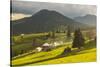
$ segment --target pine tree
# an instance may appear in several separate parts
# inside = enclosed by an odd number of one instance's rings
[[[80,49],[84,44],[84,39],[80,30],[81,29],[77,29],[74,34],[73,45],[72,47],[75,48],[79,48]]]
[[[46,39],[50,37],[51,36],[51,32],[48,32],[47,36],[46,34]]]
[[[12,37],[12,44],[15,43],[15,39],[16,38]]]
[[[35,46],[36,46],[36,39],[34,37],[33,40],[32,45]]]
[[[66,37],[69,39],[71,37],[71,33],[70,26],[68,26],[67,29]]]
[[[52,38],[55,39],[55,31],[52,31]]]
[[[67,37],[71,37],[71,33],[69,28],[68,27],[67,33]]]
[[[54,35],[56,34],[54,30],[53,29],[51,37],[52,39],[53,44],[55,41],[56,36]]]

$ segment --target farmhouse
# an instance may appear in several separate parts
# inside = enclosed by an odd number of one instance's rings
[[[42,47],[37,47],[36,50],[38,52],[42,51]]]
[[[51,48],[51,44],[45,43],[42,45],[43,50],[42,48],[42,51],[49,51],[53,48]]]
[[[23,39],[25,34],[20,34],[21,38],[22,39]]]

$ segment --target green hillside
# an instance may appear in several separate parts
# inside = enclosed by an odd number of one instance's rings
[[[82,33],[85,40],[85,42],[82,48],[80,48],[80,49],[76,47],[76,48],[71,47],[73,46],[73,41],[75,34],[72,32],[70,37],[69,38],[66,32],[64,33],[60,33],[62,32],[58,33],[51,32],[32,34],[23,34],[23,36],[21,35],[16,36],[12,36],[12,41],[13,39],[12,46],[12,58],[11,56],[12,61],[11,61],[13,66],[17,66],[32,65],[36,65],[53,64],[69,63],[84,62],[92,62],[96,61],[96,39],[94,37],[96,36],[95,29],[91,30],[93,31],[87,30],[82,30]],[[36,49],[38,47],[43,47],[44,42],[45,43],[60,42],[60,41],[64,42],[58,46],[51,48],[51,50],[47,51],[48,50],[44,51],[43,50],[38,52]],[[68,47],[72,50],[69,52],[64,51],[69,48]],[[91,32],[92,34],[89,33]],[[34,40],[35,38],[35,42]],[[47,46],[46,48],[48,48]]]
[[[81,28],[85,28],[85,29],[89,27],[89,26],[84,24],[84,23],[77,22],[70,18],[65,16],[60,13],[55,11],[51,11],[46,9],[42,9],[44,10],[41,10],[35,14],[30,17],[23,18],[18,20],[12,21],[11,20],[12,27],[12,31],[13,35],[17,35],[23,33],[33,33],[48,32],[54,30],[59,30],[57,29],[64,31],[66,31],[64,30],[68,27],[67,26],[73,27],[73,29],[71,30],[73,30],[79,27]],[[64,29],[61,28],[62,26],[63,28]]]
[[[93,49],[87,50],[80,52],[75,55],[70,56],[57,59],[51,60],[46,61],[33,64],[29,64],[32,65],[38,65],[51,64],[57,64],[70,63],[76,63],[80,62],[78,63],[83,62],[95,62],[96,60],[96,49],[95,48]],[[84,52],[85,52],[85,53],[84,54]]]
[[[73,51],[71,53],[67,54],[64,56],[62,56],[62,54],[64,50],[67,46],[65,45],[52,50],[52,51],[47,52],[43,52],[35,53],[36,54],[32,53],[28,53],[27,55],[25,55],[22,57],[18,56],[20,57],[17,57],[17,59],[13,59],[12,62],[12,63],[14,66],[19,65],[38,65],[51,64],[66,63],[81,62],[92,62],[96,61],[96,47],[95,49],[96,46],[94,41],[90,41],[86,43],[85,46],[86,48],[82,50],[79,52],[75,52],[76,49],[72,49]],[[92,47],[89,47],[90,46]]]

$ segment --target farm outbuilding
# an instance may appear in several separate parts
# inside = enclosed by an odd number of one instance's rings
[[[43,49],[41,50],[46,51],[50,51],[52,48],[51,44],[46,43],[45,42],[42,46]]]
[[[38,47],[36,48],[37,52],[38,52],[42,51],[42,47]]]

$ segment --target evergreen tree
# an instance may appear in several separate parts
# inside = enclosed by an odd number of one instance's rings
[[[36,39],[34,37],[33,40],[32,45],[35,46],[36,46]]]
[[[94,41],[96,42],[97,39],[95,35]]]
[[[53,29],[52,34],[52,38],[55,39],[55,31]]]
[[[69,26],[68,25],[67,32],[67,38],[71,37],[71,31]]]
[[[51,37],[51,32],[48,32],[47,36],[46,34],[46,39],[50,37]]]
[[[55,41],[56,36],[55,35],[55,31],[53,29],[51,37],[52,39],[53,44]]]
[[[15,39],[16,38],[12,37],[12,44],[15,43]]]
[[[84,44],[84,39],[80,30],[81,29],[77,29],[74,34],[73,44],[72,47],[75,48],[79,48],[80,49]]]
[[[59,27],[56,31],[56,33],[60,33]]]
[[[22,50],[21,49],[20,54],[23,54],[24,52],[24,50]]]

